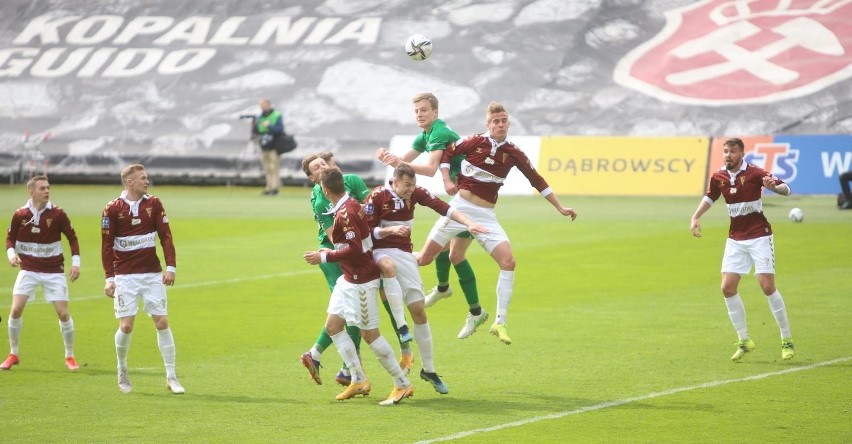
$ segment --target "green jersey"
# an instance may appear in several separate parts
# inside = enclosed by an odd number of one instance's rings
[[[442,151],[446,149],[447,145],[457,142],[461,137],[453,130],[442,119],[436,119],[428,131],[424,131],[416,137],[412,144],[412,148],[420,153],[438,151]],[[458,155],[451,158],[450,165],[450,177],[454,180],[459,172],[461,163],[463,156]]]
[[[326,214],[331,212],[332,204],[324,195],[319,184],[315,184],[312,190],[311,205],[315,219],[318,224],[318,240],[321,246],[332,248],[332,244],[326,235],[326,230],[333,225],[334,214]],[[345,189],[349,194],[360,202],[362,202],[370,195],[370,190],[361,178],[356,175],[350,174],[343,175]]]

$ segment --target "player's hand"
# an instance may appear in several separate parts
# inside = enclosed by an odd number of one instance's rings
[[[448,195],[453,196],[458,193],[458,188],[454,182],[446,182],[444,183],[445,191],[446,191]]]
[[[9,260],[10,266],[14,267],[18,267],[20,264],[20,258],[16,255],[15,255],[9,258]]]
[[[573,208],[561,207],[559,210],[560,213],[565,216],[570,216],[573,222],[576,218],[578,214],[577,213]]]
[[[377,149],[376,154],[376,158],[384,163],[384,159],[385,157],[389,152],[385,147],[381,147]]]
[[[484,226],[475,223],[471,223],[473,224],[468,225],[468,231],[472,234],[485,234],[489,232],[488,228]]]
[[[164,285],[169,286],[173,286],[175,281],[175,273],[170,271],[166,271],[163,275],[163,277],[162,281]]]
[[[114,298],[114,297],[116,286],[114,282],[107,282],[104,288],[104,292],[107,297]]]
[[[406,237],[410,236],[411,232],[410,228],[408,226],[402,225],[398,225],[400,226],[396,226],[392,227],[392,235],[404,237]]]
[[[697,219],[693,219],[691,222],[690,230],[692,233],[694,237],[699,238],[702,236],[700,223]]]
[[[72,266],[69,275],[69,277],[71,281],[72,282],[76,281],[79,277],[80,273],[80,267],[76,266]]]
[[[303,257],[309,265],[319,265],[321,262],[321,255],[320,251],[309,251],[304,253]]]

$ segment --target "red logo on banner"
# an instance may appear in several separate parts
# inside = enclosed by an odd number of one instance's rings
[[[619,62],[614,75],[618,83],[664,100],[695,104],[718,105],[771,102],[810,94],[852,76],[852,0],[790,0],[738,1],[706,0],[683,8],[666,12],[667,24],[658,35],[629,53]]]

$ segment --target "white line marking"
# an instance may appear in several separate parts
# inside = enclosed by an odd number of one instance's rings
[[[276,278],[286,278],[306,274],[318,273],[316,268],[312,268],[306,270],[282,273],[278,273],[220,280],[195,282],[184,284],[178,284],[173,287],[168,287],[168,292],[171,292],[186,289],[212,286],[232,284],[250,281],[261,280]],[[103,294],[78,296],[74,296],[73,291],[73,284],[69,284],[69,289],[72,293],[69,301],[72,305],[76,302],[89,300],[104,299],[108,298]],[[0,308],[4,308],[11,307],[11,302],[7,303],[0,303]],[[12,292],[12,288],[8,288],[7,294]],[[9,299],[11,301],[11,294]]]
[[[549,419],[557,419],[569,416],[623,405],[698,389],[709,388],[728,384],[755,380],[827,366],[852,360],[852,356],[848,356],[799,367],[794,367],[774,372],[759,374],[741,378],[715,381],[689,386],[671,389],[659,392],[655,392],[645,395],[606,402],[573,410],[560,412],[507,423],[484,428],[475,429],[446,436],[417,442],[417,444],[425,444],[459,439],[477,434],[491,432],[509,428],[522,426]]]

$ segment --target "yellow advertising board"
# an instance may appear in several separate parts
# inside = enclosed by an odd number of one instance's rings
[[[708,137],[595,137],[556,136],[542,137],[537,168],[558,195],[597,195],[696,196],[703,193],[707,168],[709,141]]]

